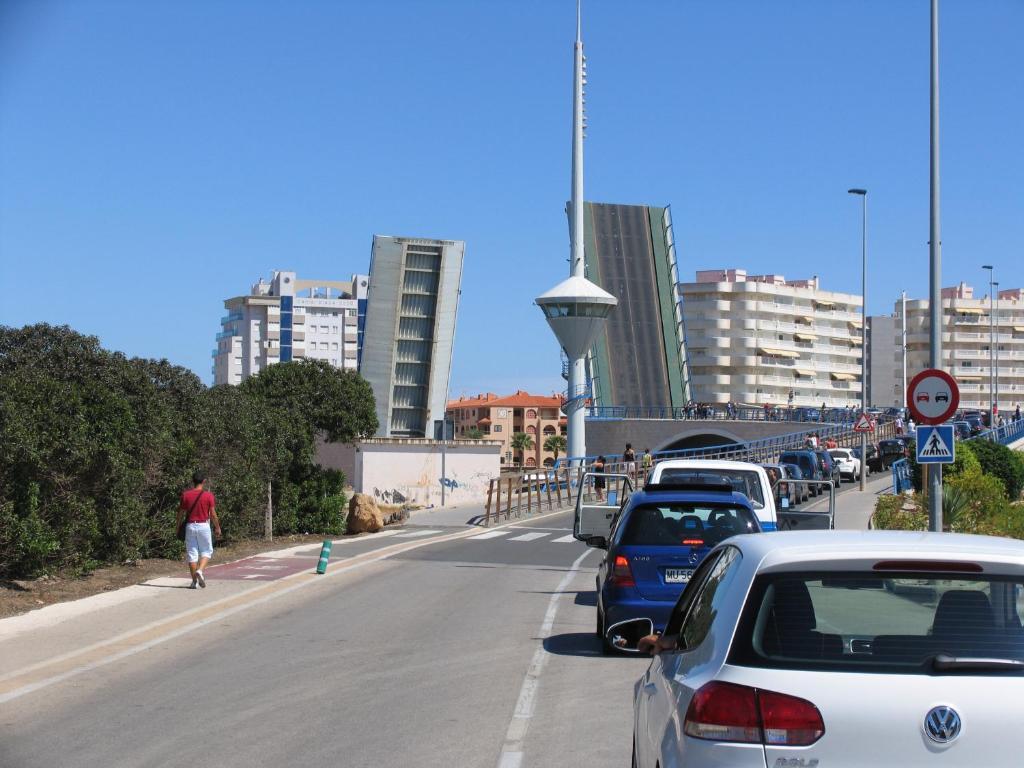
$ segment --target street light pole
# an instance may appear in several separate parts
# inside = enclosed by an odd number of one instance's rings
[[[999,307],[999,297],[998,293],[999,281],[993,282],[993,291],[995,298],[995,318],[994,322],[995,330],[995,354],[994,359],[995,363],[994,378],[994,388],[995,400],[994,415],[997,419],[999,415],[999,364],[1000,364],[998,343]],[[990,428],[995,429],[998,425],[993,421]]]
[[[989,425],[990,429],[994,428],[995,412],[995,329],[994,322],[995,318],[994,311],[994,269],[992,265],[983,265],[983,269],[988,270],[989,274],[990,321],[990,371],[989,382],[990,386],[989,391],[990,399],[989,418]]]
[[[942,325],[943,312],[941,288],[940,194],[939,141],[939,109],[938,32],[939,13],[938,0],[931,0],[930,39],[930,228],[929,245],[930,279],[930,367],[943,370]],[[943,528],[942,496],[942,464],[935,464],[928,475],[929,531],[940,532]]]
[[[862,357],[861,376],[861,416],[866,415],[867,401],[867,361],[868,331],[866,323],[866,260],[867,196],[867,189],[848,189],[849,194],[861,196],[862,204],[862,314],[861,322],[862,336],[861,353]],[[861,432],[861,465],[859,482],[861,491],[866,490],[865,467],[867,459],[867,432]]]
[[[903,374],[902,389],[903,393],[902,402],[905,417],[908,406],[907,395],[908,378],[907,377],[907,325],[906,302],[906,290],[901,292],[902,334],[902,370]]]

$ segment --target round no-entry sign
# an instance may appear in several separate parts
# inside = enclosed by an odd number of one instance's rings
[[[914,376],[908,385],[907,400],[912,415],[918,423],[929,425],[944,423],[955,414],[959,405],[959,391],[956,381],[947,372],[937,369],[927,369]]]

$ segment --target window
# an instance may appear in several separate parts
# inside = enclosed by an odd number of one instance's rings
[[[338,351],[340,345],[336,342],[332,342],[331,345],[331,349],[334,351]]]
[[[754,516],[745,507],[717,504],[681,503],[640,505],[631,510],[619,545],[682,546],[684,541],[698,539],[707,547],[712,547],[733,535],[756,532],[758,528]]]
[[[331,328],[331,332],[333,333],[337,333],[338,331],[338,326],[336,325],[332,325]]]
[[[532,420],[537,418],[537,411],[534,409],[528,409],[525,414],[525,418]]]
[[[358,314],[357,309],[349,309],[348,312],[348,316],[351,317],[357,317]]]
[[[493,431],[497,433],[503,431],[503,429],[502,425],[498,424],[497,424],[493,426]]]
[[[694,599],[681,628],[679,646],[680,650],[691,650],[697,648],[707,636],[721,603],[729,591],[729,585],[738,569],[740,558],[739,551],[730,546],[723,552]]]
[[[327,333],[329,329],[328,330],[328,326],[324,325],[320,325],[320,332],[323,333]]]
[[[666,468],[660,476],[658,482],[663,483],[686,483],[723,485],[731,485],[734,490],[746,496],[755,508],[763,508],[764,500],[760,476],[756,470],[738,470],[683,468]]]
[[[942,654],[954,657],[1024,660],[1024,631],[1020,622],[1024,612],[1024,581],[1019,577],[897,572],[866,571],[773,573],[756,578],[744,608],[730,662],[757,667],[885,672],[892,674],[936,674],[935,657]],[[1002,669],[989,674],[1020,676],[1024,672]]]

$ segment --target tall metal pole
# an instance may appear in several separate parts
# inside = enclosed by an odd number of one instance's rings
[[[995,298],[995,302],[994,306],[995,314],[994,324],[995,332],[994,337],[995,341],[994,346],[994,399],[995,405],[993,411],[993,419],[991,423],[991,428],[994,429],[998,426],[995,420],[999,417],[999,363],[1000,365],[998,342],[999,308],[999,298],[998,294],[999,282],[995,281],[993,284],[993,291]]]
[[[577,0],[577,33],[574,45],[574,93],[573,100],[571,204],[572,228],[570,266],[570,276],[585,277],[583,191],[583,100],[584,58],[581,31],[581,10],[579,0]],[[580,400],[586,388],[585,354],[570,361],[568,386],[569,390],[570,409],[567,414],[568,424],[568,456],[581,458],[586,452],[584,401]]]
[[[861,389],[860,408],[862,418],[866,411],[868,403],[867,394],[868,377],[867,372],[867,357],[869,339],[866,321],[866,275],[867,253],[866,246],[867,224],[867,189],[849,189],[848,193],[860,196],[862,200],[862,301],[861,322],[862,336],[861,353],[862,357],[861,376]],[[867,456],[867,432],[861,432],[861,469],[859,481],[861,491],[865,491],[865,467]]]
[[[906,297],[906,290],[901,292],[901,299],[902,305],[901,309],[902,315],[902,356],[903,382],[902,391],[903,389],[902,403],[904,411],[908,407],[907,396],[908,379],[907,376],[907,320]]]
[[[990,429],[994,427],[995,411],[995,352],[994,299],[994,281],[993,283],[994,270],[992,265],[983,265],[983,269],[989,271],[990,326],[990,356],[989,397],[990,401],[989,414],[989,425]]]
[[[930,267],[930,364],[932,368],[943,369],[942,326],[943,311],[941,292],[941,249],[940,226],[939,112],[938,29],[939,15],[938,0],[931,0],[930,77],[930,222],[929,245]],[[928,478],[929,531],[941,532],[943,528],[942,495],[942,464],[934,464]]]

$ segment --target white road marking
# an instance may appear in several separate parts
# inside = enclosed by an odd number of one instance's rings
[[[468,541],[475,541],[500,537],[500,536],[504,536],[511,532],[510,530],[495,530],[469,537]]]
[[[440,530],[415,530],[402,533],[396,534],[396,538],[412,538],[425,536],[440,533]]]
[[[558,538],[553,540],[553,543],[570,543],[576,541],[573,534],[569,534],[569,535]]]
[[[247,575],[243,576],[243,579],[255,579],[260,578],[263,576],[260,574],[249,574],[251,575]]]
[[[546,537],[549,534],[546,532],[533,532],[510,538],[510,541],[532,541],[537,539]]]
[[[550,635],[558,609],[559,599],[579,571],[580,563],[591,553],[589,548],[577,558],[556,588],[550,598],[546,612],[538,634],[538,644],[522,684],[513,715],[508,727],[498,763],[498,768],[518,768],[522,763],[524,755],[524,742],[536,704],[536,699],[540,678],[551,654],[544,648],[544,642]]]

